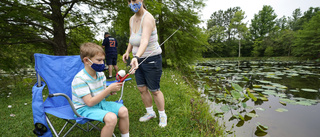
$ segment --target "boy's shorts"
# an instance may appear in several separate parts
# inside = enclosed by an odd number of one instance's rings
[[[103,119],[108,112],[110,112],[115,113],[118,117],[118,112],[121,107],[124,106],[123,104],[110,101],[108,101],[102,100],[102,101],[94,106],[91,107],[87,106],[82,107],[78,109],[77,110],[77,111],[80,115],[85,117],[91,119],[99,121],[104,122]]]
[[[107,55],[106,58],[106,64],[109,65],[117,65],[117,54],[109,54],[111,55]]]
[[[159,55],[157,55],[151,56],[144,61],[139,67],[136,71],[135,74],[136,82],[138,87],[140,87],[147,86],[150,91],[153,92],[160,90],[160,80],[162,73],[162,57],[160,53]],[[140,58],[139,60],[139,64],[142,60],[144,60],[144,58]]]

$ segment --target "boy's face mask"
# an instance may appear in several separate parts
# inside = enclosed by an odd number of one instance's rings
[[[99,72],[105,71],[104,70],[105,66],[104,62],[103,64],[99,64],[93,63],[88,57],[88,60],[92,63],[91,68],[96,71]]]
[[[133,3],[135,4],[130,3],[129,6],[133,12],[137,13],[140,9],[142,5],[140,1],[139,3]]]

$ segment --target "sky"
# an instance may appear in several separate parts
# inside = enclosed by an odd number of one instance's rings
[[[292,16],[292,13],[295,9],[300,8],[302,12],[303,13],[309,9],[311,7],[320,7],[320,0],[206,0],[205,3],[206,5],[201,14],[202,14],[201,19],[205,22],[200,25],[200,27],[205,27],[206,29],[206,21],[210,18],[211,14],[217,11],[221,10],[225,11],[229,8],[232,8],[238,6],[244,11],[245,11],[245,16],[248,16],[247,17],[244,22],[250,21],[254,16],[254,14],[258,14],[258,13],[261,9],[262,11],[263,5],[270,5],[274,10],[277,16],[277,18],[281,18],[283,16]]]
[[[208,19],[210,19],[211,14],[217,11],[221,10],[225,11],[229,8],[232,8],[238,6],[245,12],[246,19],[244,19],[244,21],[250,23],[250,21],[254,16],[254,14],[258,14],[258,13],[261,9],[262,11],[263,5],[269,5],[273,8],[275,12],[278,17],[276,18],[280,18],[284,16],[288,17],[293,15],[292,14],[292,13],[295,9],[300,8],[302,12],[303,13],[309,9],[311,7],[320,7],[320,0],[205,0],[206,5],[203,9],[201,13],[200,12],[201,18],[204,22],[200,24],[200,27],[205,27],[206,29],[206,23]],[[95,37],[98,39],[103,39],[103,36],[104,32],[100,32],[98,36]]]

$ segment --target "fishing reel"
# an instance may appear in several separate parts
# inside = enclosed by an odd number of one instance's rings
[[[118,82],[122,82],[127,76],[125,70],[122,70],[118,71],[116,75],[116,79]],[[128,75],[129,75],[129,74],[128,73]]]

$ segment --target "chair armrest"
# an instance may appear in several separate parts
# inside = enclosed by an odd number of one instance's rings
[[[52,98],[51,97],[61,96],[65,97],[68,101],[68,102],[76,116],[78,117],[82,117],[82,116],[78,114],[74,106],[72,101],[71,100],[66,94],[62,93],[57,93],[53,94],[49,94],[48,97]]]

